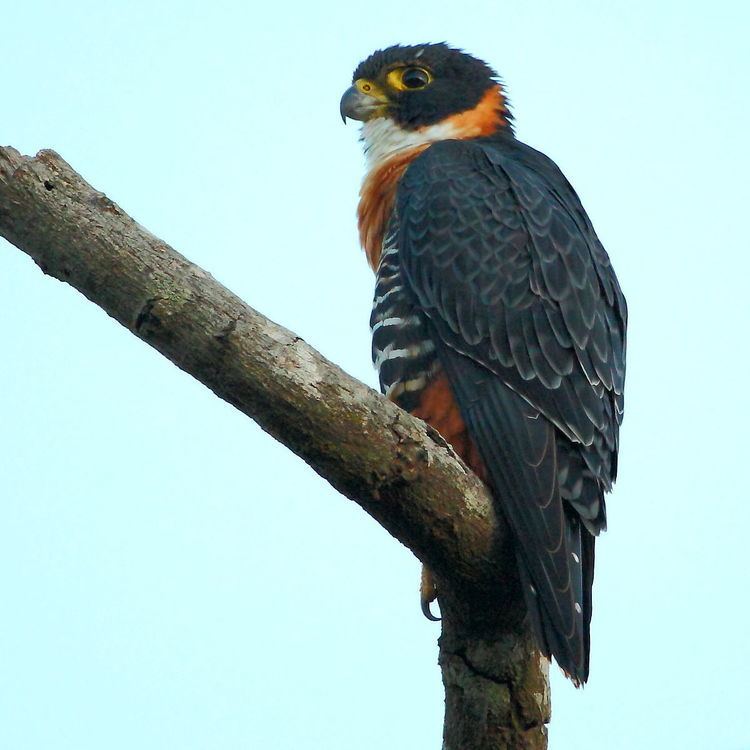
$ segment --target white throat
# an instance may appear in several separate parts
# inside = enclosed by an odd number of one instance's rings
[[[402,128],[389,118],[383,117],[378,117],[364,123],[361,129],[361,139],[364,143],[364,148],[367,161],[368,171],[379,165],[400,151],[442,140],[454,138],[459,134],[456,127],[450,123],[436,124],[416,130],[407,130]]]

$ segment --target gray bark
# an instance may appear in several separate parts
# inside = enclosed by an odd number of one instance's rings
[[[135,222],[105,195],[93,189],[53,151],[43,151],[31,159],[10,148],[0,148],[0,235],[30,256],[45,273],[71,285],[129,330],[245,414],[298,455],[345,496],[352,499],[434,571],[439,582],[443,628],[439,655],[446,689],[445,749],[546,748],[546,724],[549,720],[549,690],[545,663],[533,646],[525,623],[507,531],[485,487],[435,432],[335,366],[291,332],[266,319],[193,264]]]

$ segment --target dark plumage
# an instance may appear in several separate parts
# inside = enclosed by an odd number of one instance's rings
[[[552,652],[567,672],[582,682],[587,678],[591,583],[594,563],[593,536],[606,526],[604,496],[615,480],[619,425],[623,411],[626,304],[610,264],[572,187],[550,159],[510,137],[498,136],[470,141],[445,141],[434,145],[413,161],[398,187],[396,211],[403,277],[416,306],[423,311],[470,433],[477,443],[503,511],[516,536],[519,566],[526,583],[527,601],[545,652]]]
[[[503,116],[488,132],[486,110],[481,114],[482,135],[468,136],[471,110],[497,82],[487,65],[445,45],[394,48],[376,53],[358,67],[354,79],[381,80],[383,71],[420,60],[434,73],[434,82],[417,92],[401,91],[384,115],[397,123],[455,122],[455,114],[463,115],[457,137],[416,148],[397,185],[378,272],[378,290],[373,314],[374,342],[383,388],[412,412],[437,372],[446,375],[468,434],[481,455],[482,470],[513,533],[517,559],[530,619],[541,650],[554,658],[577,684],[588,678],[595,537],[606,525],[604,493],[611,489],[617,473],[618,430],[622,420],[627,306],[608,258],[573,188],[550,158],[517,141]]]

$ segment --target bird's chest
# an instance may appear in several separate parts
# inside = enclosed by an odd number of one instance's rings
[[[409,165],[429,144],[424,143],[400,150],[374,163],[364,179],[360,192],[360,199],[358,207],[358,224],[361,243],[372,270],[377,270],[384,245],[386,229],[394,209],[396,193],[399,182]]]
[[[440,362],[425,313],[417,306],[410,295],[402,273],[398,247],[395,241],[397,224],[393,217],[397,185],[409,164],[427,145],[404,151],[371,170],[363,184],[358,213],[361,240],[371,266],[376,271],[376,285],[371,320],[373,361],[378,372],[382,392],[402,408],[429,423],[480,476],[485,477],[484,468],[475,446],[468,433],[450,384]]]

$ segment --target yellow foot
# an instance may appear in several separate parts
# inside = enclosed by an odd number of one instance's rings
[[[441,618],[433,615],[430,606],[430,604],[437,599],[437,588],[431,572],[426,566],[422,566],[422,570],[420,586],[420,600],[422,612],[427,619],[433,621],[440,621]]]

